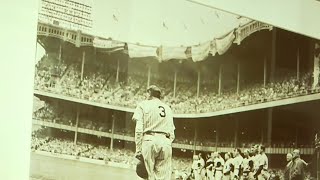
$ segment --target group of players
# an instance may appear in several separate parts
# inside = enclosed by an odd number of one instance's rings
[[[262,145],[255,145],[248,149],[247,149],[242,153],[240,149],[236,148],[231,152],[224,153],[224,159],[221,153],[217,152],[213,152],[206,156],[206,160],[203,158],[201,153],[193,156],[193,162],[190,174],[180,178],[184,179],[207,180],[243,180],[250,179],[262,180],[269,179],[270,175],[268,172],[268,158],[265,153],[265,147]]]

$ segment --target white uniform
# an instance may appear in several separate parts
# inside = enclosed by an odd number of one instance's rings
[[[242,170],[242,175],[241,179],[253,179],[253,173],[251,168],[249,164],[251,160],[253,162],[251,157],[249,158],[245,158],[243,159],[242,168],[243,172]]]
[[[231,171],[231,167],[233,164],[233,160],[234,159],[230,158],[225,162],[223,170],[224,177],[223,175],[223,180],[231,180],[231,177],[233,177],[233,173]]]
[[[239,176],[240,168],[241,168],[243,159],[241,155],[238,155],[238,156],[234,158],[233,163],[234,161],[234,178],[236,175],[239,179],[240,174]]]
[[[261,172],[258,176],[258,180],[261,180],[268,179],[269,175],[268,170],[267,172],[268,168],[268,158],[264,152],[263,154],[259,155],[261,156],[258,156],[257,162],[259,167],[262,166],[263,166],[263,168]]]
[[[223,158],[221,157],[219,157],[215,159],[214,162],[215,169],[214,172],[215,172],[214,175],[214,179],[217,180],[222,180],[223,176],[223,169],[225,162]],[[218,164],[219,162],[220,166],[218,168]]]
[[[214,179],[213,170],[211,170],[207,167],[206,171],[207,173],[207,179],[209,180],[213,180]],[[214,159],[210,158],[211,159],[207,160],[207,164],[210,163],[214,162]],[[212,167],[214,166],[212,165],[211,165]]]
[[[172,169],[171,165],[172,161],[172,142],[175,137],[174,133],[175,127],[173,121],[173,114],[171,108],[157,98],[152,98],[154,99],[144,101],[139,104],[135,110],[133,118],[136,122],[135,136],[136,148],[136,152],[143,155],[147,171],[149,175],[149,180],[156,180],[160,179],[165,180],[170,180],[171,178]]]
[[[202,163],[199,161],[201,160],[194,160],[192,166],[193,173],[194,177],[195,180],[201,180],[200,172],[201,164],[200,166],[198,165]]]

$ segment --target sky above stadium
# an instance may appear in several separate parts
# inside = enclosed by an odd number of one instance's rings
[[[183,0],[177,0],[173,1],[167,0],[119,0],[115,1],[111,0],[92,0],[93,34],[106,38],[110,37],[113,39],[136,44],[160,46],[160,45],[171,46],[188,46],[210,41],[215,37],[219,38],[237,27],[242,23],[249,21],[248,19],[238,18],[239,16],[199,5]]]

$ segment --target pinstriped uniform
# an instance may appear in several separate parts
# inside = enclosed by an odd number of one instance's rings
[[[236,179],[239,179],[241,166],[242,166],[243,159],[241,155],[236,156],[233,160],[234,166],[234,177],[237,177],[235,176],[239,177]]]
[[[263,166],[263,168],[261,172],[258,176],[258,180],[263,180],[268,178],[269,174],[267,171],[268,169],[268,158],[264,152],[262,155],[261,153],[257,160],[258,161],[258,165],[261,166]]]
[[[145,163],[149,176],[148,180],[170,180],[172,171],[171,165],[172,153],[172,142],[175,137],[174,133],[175,127],[173,121],[173,114],[171,108],[157,98],[152,99],[143,101],[136,108],[132,119],[136,121],[135,137],[136,147],[136,152],[142,154],[144,158]],[[169,134],[169,138],[164,134],[159,133],[145,134],[147,132],[161,132]]]

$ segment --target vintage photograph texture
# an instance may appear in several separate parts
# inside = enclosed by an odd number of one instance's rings
[[[320,142],[320,94],[319,79],[320,41],[244,17],[183,0],[172,1],[96,0],[40,0],[37,33],[37,46],[35,63],[34,102],[30,172],[30,180],[92,180],[113,179],[117,180],[148,179],[192,179],[199,180],[272,179],[299,180],[310,179],[319,180],[320,167],[319,162]]]

